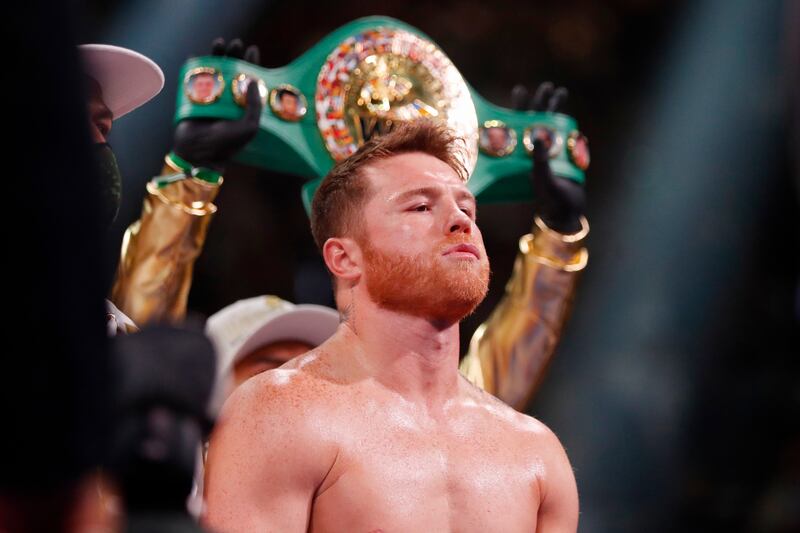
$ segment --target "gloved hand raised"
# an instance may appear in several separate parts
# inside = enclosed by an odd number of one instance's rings
[[[258,130],[260,116],[262,109],[262,100],[255,84],[250,84],[247,91],[245,113],[240,120],[229,120],[206,118],[195,118],[182,120],[176,128],[174,136],[174,153],[195,167],[209,168],[221,173],[233,156],[255,137]],[[212,43],[211,55],[237,58],[258,65],[260,61],[260,53],[257,46],[251,45],[245,51],[242,41],[237,38],[226,44],[223,38],[217,38]]]
[[[535,137],[533,156],[534,163],[531,175],[535,212],[551,229],[564,234],[577,233],[581,228],[580,218],[584,213],[586,200],[583,186],[571,180],[553,175],[550,165],[548,151],[543,140]],[[542,112],[557,112],[569,96],[567,90],[562,87],[555,88],[552,82],[546,81],[541,84],[531,98],[526,87],[517,84],[512,91],[512,104],[515,110],[532,110]]]

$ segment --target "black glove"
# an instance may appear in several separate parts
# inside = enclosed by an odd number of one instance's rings
[[[583,186],[571,180],[553,175],[550,167],[548,152],[541,139],[534,139],[533,168],[531,175],[534,194],[534,209],[548,227],[562,234],[573,234],[581,229],[580,218],[584,213],[586,200]],[[512,106],[517,110],[529,109],[542,112],[556,112],[568,97],[568,91],[562,87],[555,88],[552,82],[546,81],[541,84],[531,99],[527,89],[521,85],[515,86],[512,91]]]
[[[247,89],[245,114],[241,119],[234,121],[221,119],[203,118],[186,119],[181,121],[176,128],[174,138],[174,153],[196,167],[210,168],[222,173],[225,166],[235,154],[254,138],[258,130],[259,120],[262,108],[262,101],[256,85],[251,83]],[[223,38],[217,38],[212,43],[212,55],[234,57],[255,64],[260,63],[260,53],[257,46],[251,45],[244,51],[242,42],[239,38],[231,40],[226,47]]]

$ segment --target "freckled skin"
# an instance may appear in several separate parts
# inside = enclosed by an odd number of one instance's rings
[[[352,243],[341,249],[351,258],[338,264],[326,247],[325,258],[340,283],[336,304],[351,311],[333,338],[309,353],[246,381],[229,397],[211,441],[206,466],[207,527],[217,531],[354,532],[434,531],[573,532],[577,530],[578,502],[574,476],[564,450],[553,433],[537,420],[519,413],[470,384],[458,374],[458,320],[396,312],[376,305],[365,288],[363,257]],[[442,237],[459,231],[485,255],[482,239],[474,220],[474,200],[465,199],[464,186],[448,166],[429,155],[413,153],[396,156],[375,164],[371,197],[364,206],[367,236],[385,253],[414,254],[439,250]],[[481,258],[440,256],[433,259],[455,267],[464,275],[474,275],[481,267]],[[422,186],[428,190],[421,198],[401,196]]]

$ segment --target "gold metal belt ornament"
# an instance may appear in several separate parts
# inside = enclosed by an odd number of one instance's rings
[[[334,31],[289,65],[271,70],[239,60],[214,56],[191,58],[183,67],[175,121],[200,117],[239,119],[244,112],[244,92],[249,83],[255,79],[265,102],[257,137],[236,157],[240,162],[309,178],[302,191],[307,209],[320,181],[334,163],[351,155],[366,140],[389,129],[393,123],[423,117],[444,120],[467,144],[464,164],[471,173],[469,186],[480,202],[524,201],[532,197],[529,178],[534,137],[541,137],[549,148],[551,169],[557,175],[582,183],[589,160],[588,143],[572,117],[558,113],[510,110],[489,103],[467,84],[455,66],[427,35],[400,21],[385,17],[370,17],[353,21]]]

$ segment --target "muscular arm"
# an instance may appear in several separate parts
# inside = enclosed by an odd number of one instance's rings
[[[558,439],[551,431],[547,430],[545,446],[545,470],[543,482],[542,497],[539,507],[536,533],[573,533],[577,531],[579,512],[578,492],[574,475],[565,451]]]
[[[315,434],[308,414],[304,413],[301,393],[297,389],[277,382],[293,371],[275,370],[258,376],[241,385],[229,399],[211,439],[206,466],[205,488],[207,504],[205,525],[214,531],[227,532],[251,532],[255,531],[298,532],[307,530],[315,491],[326,475],[335,457],[319,436]]]

